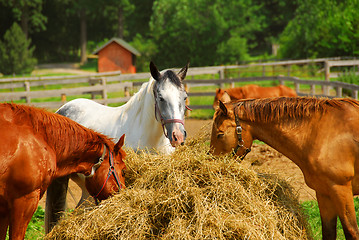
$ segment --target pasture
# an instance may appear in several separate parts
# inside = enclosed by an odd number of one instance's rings
[[[294,191],[291,196],[300,200],[300,202],[316,198],[313,194],[308,192],[304,183],[300,171],[298,175],[293,176],[294,172],[288,171],[290,164],[284,160],[285,158],[273,150],[269,150],[260,146],[258,152],[252,152],[242,163],[243,167],[263,173],[273,172],[279,174],[280,178],[287,180],[290,185],[295,186]],[[209,109],[197,109],[190,113],[192,118],[210,119],[213,114],[213,110]],[[191,97],[191,104],[197,105],[201,105],[205,104],[210,105],[213,103],[213,97]],[[318,218],[315,220],[310,222],[313,230],[314,239],[320,239],[320,226],[318,231],[314,230],[320,225]],[[313,215],[317,214],[317,207],[310,202],[306,202],[302,205],[309,210],[310,210]],[[210,91],[214,91],[215,86],[211,87],[202,87],[191,88],[191,92],[201,91],[206,88]],[[256,82],[261,85],[268,86],[272,85],[274,81],[262,82]],[[203,146],[208,147],[208,140],[200,143],[200,150]],[[338,239],[344,239],[343,234],[339,233]],[[238,83],[234,86],[241,86],[247,83]],[[99,208],[106,208],[106,203]],[[38,237],[30,237],[26,239],[35,239]],[[191,147],[199,147],[195,144],[192,144]],[[189,133],[189,137],[193,137],[195,135]],[[151,156],[142,156],[145,158],[151,158]],[[303,192],[309,193],[303,197]],[[192,143],[197,140],[190,139]],[[188,153],[192,151],[185,148]],[[313,214],[312,208],[316,209]],[[305,239],[306,237],[300,238],[298,239]],[[259,239],[268,239],[264,237]],[[293,170],[297,167],[294,165]],[[199,154],[197,150],[195,154]],[[44,235],[40,235],[40,239]],[[198,125],[195,130],[198,130]],[[134,181],[130,179],[129,182]],[[95,209],[92,211],[96,211],[96,207]],[[311,220],[312,216],[310,216]]]

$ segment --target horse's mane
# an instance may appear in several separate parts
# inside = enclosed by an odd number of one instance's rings
[[[79,124],[66,117],[46,111],[45,109],[30,107],[30,106],[6,103],[4,105],[12,110],[14,114],[16,123],[23,124],[24,122],[28,124],[33,128],[35,132],[43,133],[48,143],[56,149],[57,154],[63,155],[67,155],[70,151],[83,149],[85,146],[91,148],[96,146],[99,147],[103,147],[98,143],[106,144],[110,151],[113,151],[113,144],[111,144],[111,139],[102,134],[98,133]]]
[[[345,98],[339,99],[316,98],[312,97],[296,97],[292,98],[284,97],[279,97],[277,98],[269,98],[259,99],[241,100],[233,103],[235,111],[239,108],[241,111],[239,117],[252,121],[267,122],[276,122],[288,119],[301,119],[309,117],[316,113],[322,114],[333,108],[341,109],[346,103],[348,103],[359,108],[359,102],[354,100]]]

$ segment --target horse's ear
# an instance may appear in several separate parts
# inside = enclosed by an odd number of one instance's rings
[[[217,88],[216,90],[216,94],[220,93],[221,92],[221,88]]]
[[[232,101],[231,100],[231,99],[228,93],[225,91],[222,96],[220,100],[225,103]]]
[[[151,61],[150,64],[150,69],[151,75],[154,79],[158,81],[159,80],[161,75],[157,68],[155,64]]]
[[[220,100],[219,101],[219,109],[226,115],[228,115],[228,110],[224,103]]]
[[[177,76],[183,81],[185,79],[189,65],[189,62],[188,62],[185,67],[184,67],[178,72]]]
[[[120,138],[118,142],[116,144],[114,148],[114,151],[117,152],[122,148],[124,144],[125,134],[123,134]]]

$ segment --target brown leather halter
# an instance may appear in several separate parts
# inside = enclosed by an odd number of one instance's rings
[[[245,148],[245,152],[244,154],[240,156],[240,160],[243,160],[246,156],[251,150],[251,149],[244,146],[244,142],[242,138],[242,127],[241,127],[239,119],[236,113],[234,111],[235,116],[236,128],[236,132],[238,141],[237,145],[233,151],[233,155],[236,155],[237,151],[241,148]]]

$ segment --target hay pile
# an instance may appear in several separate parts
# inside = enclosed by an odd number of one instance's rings
[[[128,149],[126,180],[127,189],[91,209],[78,209],[68,216],[46,236],[46,239],[196,239],[309,239],[306,223],[300,210],[300,206],[290,187],[283,181],[269,175],[258,175],[253,171],[247,169],[229,155],[217,158],[207,154],[208,148],[204,136],[196,140],[191,139],[170,156],[155,155],[146,153],[136,154]]]

